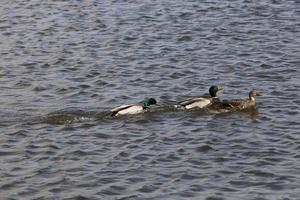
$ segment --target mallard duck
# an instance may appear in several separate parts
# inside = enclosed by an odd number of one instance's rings
[[[115,108],[111,110],[111,116],[115,116],[131,114],[136,114],[140,113],[149,108],[150,105],[158,104],[158,102],[156,99],[152,98],[146,98],[140,103],[134,104],[122,105]]]
[[[218,97],[217,96],[217,92],[221,91],[225,88],[224,87],[223,85],[214,85],[216,86],[211,86],[209,89],[209,96],[204,96],[188,100],[181,102],[179,103],[181,104],[174,106],[177,107],[177,108],[180,107],[187,109],[196,108],[203,108],[209,105],[215,101],[219,101]]]
[[[212,103],[210,106],[208,106],[209,109],[216,110],[220,112],[226,112],[243,110],[248,109],[255,109],[256,107],[256,96],[260,96],[261,95],[254,90],[254,89],[249,92],[249,98],[247,99],[237,99],[225,100],[217,102]]]

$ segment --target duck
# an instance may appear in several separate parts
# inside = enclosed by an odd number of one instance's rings
[[[177,108],[191,109],[194,108],[203,108],[211,104],[216,101],[220,101],[218,97],[217,96],[217,92],[224,90],[224,86],[222,85],[214,85],[209,88],[209,96],[204,96],[187,100],[184,101],[179,103],[179,105],[174,106]]]
[[[236,99],[226,100],[215,102],[214,102],[207,108],[209,109],[221,112],[240,111],[240,110],[255,109],[256,107],[256,96],[262,96],[254,89],[252,89],[249,93],[249,98],[247,99]]]
[[[148,109],[150,105],[158,105],[159,103],[159,101],[153,98],[145,98],[142,102],[134,104],[130,104],[124,105],[119,106],[110,110],[111,114],[109,115],[114,116],[125,115],[134,114],[138,114],[143,112]]]

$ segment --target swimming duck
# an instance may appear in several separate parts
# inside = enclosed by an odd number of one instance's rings
[[[249,98],[247,99],[237,99],[225,100],[217,102],[212,103],[208,108],[214,110],[216,110],[220,112],[226,112],[243,110],[248,109],[255,109],[256,107],[256,96],[260,96],[261,95],[254,90],[254,89],[249,92]]]
[[[149,108],[150,105],[158,104],[159,103],[156,99],[152,98],[146,98],[140,103],[134,104],[122,105],[115,108],[111,110],[111,116],[115,116],[131,114],[136,114],[140,113]]]
[[[211,104],[216,101],[220,101],[219,100],[217,96],[217,92],[220,91],[221,91],[225,88],[224,87],[223,85],[214,85],[216,86],[211,86],[209,89],[209,96],[204,96],[188,100],[182,102],[178,105],[175,107],[182,107],[186,109],[196,108],[203,108]]]

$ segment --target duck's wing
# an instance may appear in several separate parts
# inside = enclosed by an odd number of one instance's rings
[[[111,113],[112,111],[111,116],[115,116],[117,113],[121,111],[129,108],[135,105],[133,104],[129,104],[127,105],[122,105],[112,109],[111,111],[110,109]]]
[[[223,100],[223,103],[226,104],[227,104],[233,107],[239,107],[244,105],[245,101],[246,100],[240,99],[232,99],[230,100]]]
[[[206,101],[209,99],[200,97],[198,98],[197,98],[186,100],[182,102],[178,103],[183,106],[184,106],[192,104],[198,102]]]
[[[127,105],[122,105],[112,109],[109,111],[115,112],[125,109],[126,109],[134,105],[135,104],[129,104]]]
[[[204,98],[200,97],[201,98],[190,99],[192,100],[187,100],[185,101],[180,103],[180,106],[182,106],[188,109],[197,107],[199,108],[203,108],[211,104],[212,100],[208,98]]]
[[[210,109],[219,110],[220,110],[227,109],[225,110],[233,108],[234,106],[227,102],[223,101],[214,101],[211,105],[210,104],[208,108]]]

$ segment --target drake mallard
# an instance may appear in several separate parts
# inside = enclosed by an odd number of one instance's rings
[[[214,110],[216,110],[220,112],[226,112],[243,110],[248,109],[255,109],[256,107],[256,96],[260,96],[261,95],[254,90],[254,89],[249,92],[249,98],[247,99],[237,99],[225,100],[217,102],[212,103],[208,108]]]
[[[216,101],[220,101],[219,100],[217,96],[217,92],[221,91],[225,88],[224,87],[223,85],[214,85],[209,88],[209,96],[204,96],[188,100],[181,102],[175,107],[181,107],[186,109],[197,108],[203,108],[211,104]]]
[[[131,114],[136,114],[141,113],[145,110],[149,108],[150,105],[154,105],[159,103],[156,99],[152,98],[145,98],[142,102],[134,104],[122,105],[112,109],[111,112],[111,116],[115,116]]]

